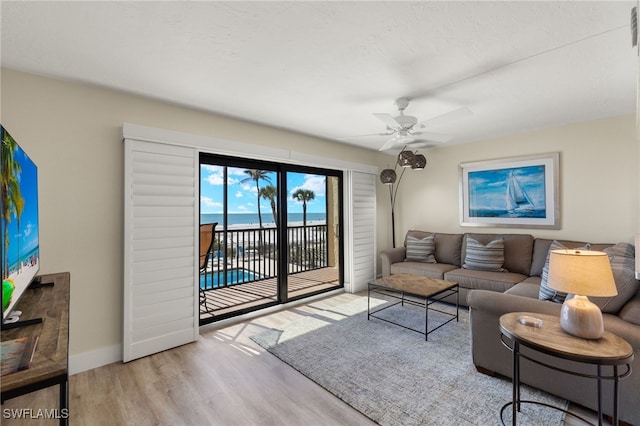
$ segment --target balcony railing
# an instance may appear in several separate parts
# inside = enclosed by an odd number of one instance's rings
[[[200,275],[200,287],[205,290],[277,277],[278,273],[278,253],[277,228],[244,228],[215,232],[213,249],[209,256],[209,260],[206,273]],[[288,273],[298,273],[327,267],[329,263],[329,253],[327,225],[295,226],[287,227],[287,254]]]

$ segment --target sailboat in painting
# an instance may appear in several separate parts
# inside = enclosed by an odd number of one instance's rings
[[[506,210],[511,214],[519,215],[517,213],[532,212],[534,209],[534,205],[526,192],[518,180],[513,171],[510,171],[507,181],[506,200]]]

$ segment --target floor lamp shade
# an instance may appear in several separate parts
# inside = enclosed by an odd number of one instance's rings
[[[396,181],[397,176],[395,170],[391,169],[385,169],[381,172],[380,177],[380,179],[383,184],[387,185],[391,185],[395,183]]]
[[[411,167],[414,163],[415,155],[412,151],[404,150],[399,154],[397,162],[401,167]]]
[[[618,295],[608,256],[605,252],[566,249],[568,250],[552,250],[550,254],[548,282],[549,287],[561,292],[575,295],[572,299],[569,295],[562,306],[560,321],[562,328],[570,334],[587,339],[598,339],[603,336],[604,328],[601,310],[596,305],[589,301],[587,296],[600,297],[608,297]]]

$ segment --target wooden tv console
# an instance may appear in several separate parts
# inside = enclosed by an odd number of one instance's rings
[[[22,311],[21,320],[26,320],[36,318],[42,318],[42,323],[29,325],[1,331],[1,340],[4,341],[29,336],[39,336],[38,342],[30,368],[0,377],[1,402],[28,393],[59,384],[60,402],[59,410],[55,413],[59,420],[61,425],[67,425],[69,413],[68,402],[68,352],[69,328],[70,272],[41,275],[41,283],[53,283],[53,285],[27,289],[15,308]],[[55,407],[46,407],[50,410]]]

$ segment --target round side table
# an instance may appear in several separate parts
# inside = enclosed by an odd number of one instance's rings
[[[522,403],[531,403],[545,406],[565,412],[587,423],[585,419],[558,407],[534,401],[523,401],[520,397],[520,358],[524,358],[537,364],[565,373],[597,380],[598,424],[602,426],[601,380],[612,380],[614,384],[613,405],[613,424],[618,426],[618,396],[619,380],[631,374],[630,364],[634,357],[632,345],[610,332],[605,331],[604,336],[597,340],[589,340],[573,336],[565,332],[560,325],[559,317],[543,314],[523,312],[513,312],[501,316],[499,321],[502,343],[513,353],[512,400],[501,408],[500,415],[501,421],[504,426],[503,413],[507,407],[512,406],[512,425],[517,425],[517,414]],[[557,358],[593,365],[596,367],[596,373],[592,375],[564,369],[539,361],[521,353],[520,345]],[[532,317],[543,321],[536,325],[519,320],[524,317]],[[603,374],[601,368],[606,365],[614,367],[612,374]]]

